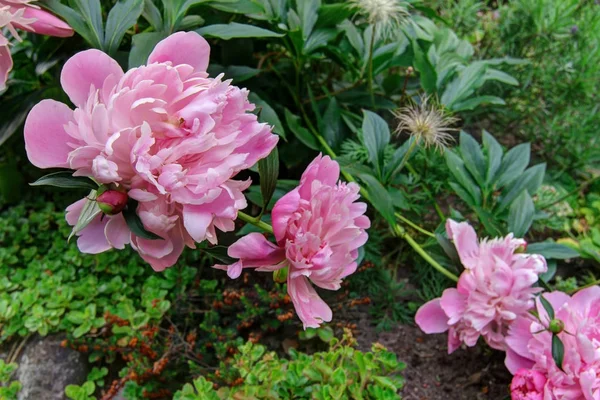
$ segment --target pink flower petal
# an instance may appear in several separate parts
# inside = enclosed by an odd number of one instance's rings
[[[106,54],[101,51],[95,49],[91,49],[76,54],[67,61],[64,66],[61,73],[61,84],[64,90],[75,105],[79,107],[84,105],[88,98],[92,89],[97,90],[101,90],[106,79],[111,75],[119,79],[124,75],[123,71],[117,62]]]
[[[428,334],[435,333],[441,333],[448,330],[448,318],[441,306],[439,298],[430,301],[420,307],[415,316],[415,321],[416,323],[422,331]]]
[[[69,107],[62,103],[52,100],[43,100],[32,109],[27,117],[24,128],[24,132],[25,144],[28,157],[31,163],[40,168],[68,168],[69,164],[67,161],[69,153],[73,150],[67,143],[74,141],[65,131],[64,127],[73,117],[73,112]]]
[[[207,41],[197,33],[193,32],[177,32],[158,43],[149,57],[148,64],[157,63],[171,62],[174,66],[182,64],[192,65],[196,72],[205,72],[208,66],[210,53],[210,47]]]
[[[117,214],[119,215],[112,216],[106,225],[105,230],[105,235],[109,244],[113,247],[117,249],[124,249],[126,244],[130,244],[131,233],[129,228],[122,214]]]
[[[74,30],[66,23],[52,14],[44,10],[31,7],[26,7],[23,16],[25,18],[32,18],[36,21],[30,24],[31,29],[26,26],[22,26],[16,25],[21,29],[34,32],[36,33],[49,36],[62,37],[68,37],[73,36]]]
[[[463,266],[468,269],[476,267],[477,258],[479,251],[479,245],[477,235],[474,229],[466,222],[457,223],[449,218],[446,223],[446,230],[450,239],[454,241],[455,246]]]
[[[288,221],[292,215],[299,207],[300,197],[298,190],[295,189],[282,197],[277,201],[272,210],[271,217],[272,215],[272,225],[277,242],[282,245],[285,239],[285,233]]]
[[[4,90],[6,87],[6,83],[8,79],[8,76],[13,67],[13,62],[12,57],[9,46],[9,42],[0,32],[0,90]]]
[[[308,327],[314,328],[318,328],[321,323],[331,321],[332,317],[332,312],[328,305],[321,299],[305,276],[291,279],[288,274],[288,292],[293,303],[298,316],[303,323],[304,329]]]
[[[104,233],[107,222],[107,219],[101,220],[101,216],[99,214],[93,221],[77,234],[79,236],[77,243],[79,250],[84,253],[91,254],[98,254],[111,249],[111,246],[107,240]]]
[[[518,354],[509,348],[506,350],[505,365],[510,372],[514,374],[521,369],[529,369],[533,367],[535,363],[531,360],[527,358],[522,357]]]

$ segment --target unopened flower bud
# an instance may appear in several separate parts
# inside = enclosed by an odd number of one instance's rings
[[[113,189],[106,189],[99,194],[96,199],[98,205],[102,212],[107,215],[114,215],[118,214],[123,211],[123,210],[127,204],[128,196],[126,192],[121,190]]]
[[[561,333],[564,329],[564,325],[563,321],[556,319],[552,319],[554,320],[551,320],[548,328],[550,332],[554,333],[552,334],[557,334]]]

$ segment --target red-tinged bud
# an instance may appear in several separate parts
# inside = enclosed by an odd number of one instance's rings
[[[123,211],[127,204],[128,200],[128,196],[126,192],[120,190],[112,189],[108,189],[101,192],[96,199],[98,205],[102,212],[107,215],[114,215],[118,214]]]

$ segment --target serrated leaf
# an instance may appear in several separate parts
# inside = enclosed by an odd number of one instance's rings
[[[137,213],[137,205],[138,203],[134,200],[130,199],[125,209],[122,213],[129,228],[133,234],[141,238],[151,240],[164,240],[161,236],[149,231],[144,227],[143,223]]]
[[[262,198],[263,202],[262,206],[264,211],[266,209],[271,199],[276,188],[279,170],[279,159],[277,146],[275,147],[267,157],[258,161],[258,169],[260,177],[260,185]]]
[[[32,183],[30,183],[30,186],[50,186],[69,189],[79,189],[94,190],[98,188],[97,184],[89,178],[85,177],[74,177],[72,171],[59,171],[61,172],[52,173],[44,176]]]

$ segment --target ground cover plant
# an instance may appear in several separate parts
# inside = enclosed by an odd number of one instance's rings
[[[600,206],[597,134],[599,6],[592,1],[513,0],[508,2],[383,0],[0,0],[0,87],[0,354],[0,399],[32,398],[107,399],[480,399],[600,400]],[[59,387],[39,387],[27,372],[28,351],[46,338],[58,339],[62,351],[79,356],[84,375]]]

